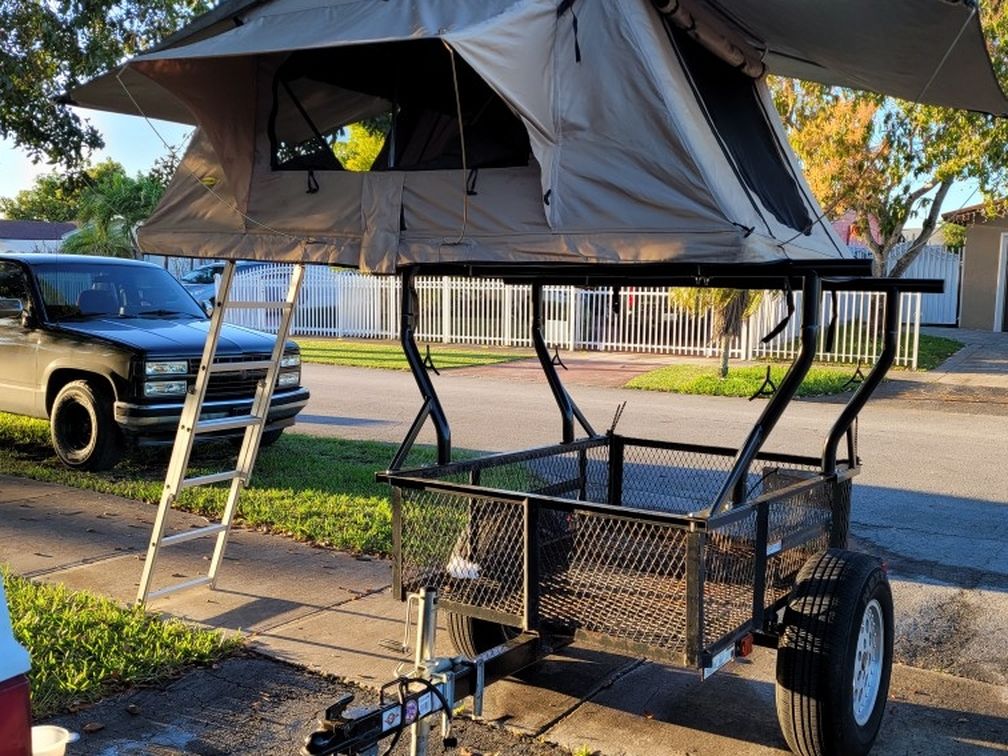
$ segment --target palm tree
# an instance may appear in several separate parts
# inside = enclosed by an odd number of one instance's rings
[[[91,184],[81,192],[77,219],[80,224],[79,229],[64,240],[62,247],[65,252],[133,258],[137,253],[132,234],[136,226],[152,213],[164,190],[164,183],[154,176],[141,174],[135,179],[120,172],[104,176],[97,182]]]
[[[757,291],[717,288],[675,288],[670,291],[670,297],[675,304],[681,307],[692,309],[695,315],[701,315],[709,311],[712,317],[711,340],[720,346],[720,362],[719,375],[722,379],[728,376],[731,341],[740,335],[744,321],[758,309],[764,293]]]

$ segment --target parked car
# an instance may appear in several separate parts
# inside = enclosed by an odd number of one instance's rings
[[[29,655],[13,636],[5,595],[3,580],[0,578],[0,753],[4,756],[28,756],[32,753],[31,736],[31,714],[28,675],[30,668]]]
[[[194,383],[208,331],[209,316],[168,271],[151,264],[115,258],[24,253],[0,255],[0,361],[0,410],[48,419],[55,454],[66,466],[87,471],[114,467],[128,446],[172,442],[186,395]],[[296,344],[288,341],[285,350],[262,441],[264,446],[275,442],[307,402],[310,393],[300,385],[300,353]],[[257,384],[265,375],[265,369],[214,374],[209,381],[202,419],[249,414]],[[224,324],[215,358],[219,361],[268,360],[276,340],[270,334]],[[242,429],[216,435],[240,439]]]
[[[182,275],[180,279],[182,284],[199,304],[208,303],[213,306],[216,302],[216,277],[222,274],[224,267],[224,262],[216,262],[199,266]],[[266,263],[250,261],[238,261],[235,267],[237,273],[263,267]]]

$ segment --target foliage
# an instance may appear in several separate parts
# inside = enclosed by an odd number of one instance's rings
[[[953,339],[925,334],[920,334],[918,350],[918,371],[927,371],[935,369],[964,346],[962,342]]]
[[[367,171],[371,168],[385,141],[385,132],[369,123],[353,123],[344,128],[346,139],[341,139],[333,143],[333,152],[345,169],[353,171]]]
[[[1,570],[15,637],[29,652],[33,664],[29,675],[34,718],[39,719],[64,711],[73,704],[87,703],[126,687],[167,678],[194,664],[209,663],[238,648],[241,642],[237,636],[225,636],[219,632],[191,628],[178,620],[163,620],[136,607],[125,608],[108,599],[84,592],[74,592],[59,584],[37,584]]]
[[[125,257],[134,256],[133,228],[152,213],[165,189],[162,176],[157,173],[140,174],[134,179],[120,172],[106,176],[83,189],[80,195],[77,218],[81,225],[80,229],[64,240],[63,250],[67,252]]]
[[[260,452],[251,486],[242,494],[239,519],[244,523],[315,544],[351,551],[386,554],[391,548],[391,515],[387,486],[374,482],[374,471],[387,468],[396,449],[388,444],[314,437],[287,433],[273,446]],[[67,485],[154,503],[160,498],[168,457],[167,450],[149,449],[139,451],[111,471],[103,473],[71,472],[59,464],[51,450],[47,422],[0,413],[0,473]],[[228,492],[226,485],[186,489],[176,503],[177,508],[211,517],[219,517]],[[219,471],[234,463],[234,451],[227,442],[197,446],[190,470],[194,475]]]
[[[1001,197],[1008,188],[1008,121],[979,114],[911,103],[871,93],[790,80],[776,79],[770,81],[777,105],[812,188],[829,218],[852,211],[856,214],[858,230],[872,251],[875,274],[885,275],[890,250],[902,240],[908,220],[920,217],[923,229],[912,241],[909,249],[888,273],[896,278],[906,270],[936,228],[941,205],[953,183],[968,178],[978,182],[982,193],[990,197]],[[982,17],[994,66],[1002,81],[1008,80],[1008,3],[994,2],[984,4]]]
[[[670,299],[678,306],[691,309],[695,314],[700,315],[710,309],[713,320],[711,330],[712,342],[717,343],[720,349],[721,362],[719,371],[721,379],[728,375],[731,341],[741,333],[743,322],[757,310],[764,295],[763,291],[753,291],[718,288],[675,288],[670,291]]]
[[[302,359],[306,362],[333,365],[408,370],[409,366],[399,343],[351,341],[331,339],[299,339],[296,340],[301,348]],[[489,365],[521,359],[531,356],[528,352],[518,350],[510,352],[492,351],[476,347],[462,349],[433,346],[431,350],[432,361],[439,370],[444,369]]]
[[[733,369],[727,377],[720,376],[716,370],[705,365],[687,364],[677,364],[664,367],[635,377],[626,384],[626,388],[715,396],[750,397],[763,385],[766,372],[766,366],[750,366]],[[851,368],[813,366],[797,391],[797,396],[820,396],[840,393],[852,374]],[[771,367],[771,378],[779,386],[787,370],[788,365],[778,364]]]
[[[74,170],[84,165],[90,152],[104,145],[96,129],[67,108],[55,104],[54,100],[75,86],[98,74],[113,68],[126,58],[154,44],[209,8],[209,0],[90,0],[84,3],[77,0],[5,0],[0,6],[0,136],[10,139],[36,161],[42,160]]]
[[[82,193],[88,186],[101,184],[111,176],[124,173],[123,166],[112,160],[106,160],[83,170],[74,176],[59,172],[51,172],[37,177],[32,187],[19,192],[12,198],[0,197],[0,215],[11,220],[37,220],[53,222],[65,222],[75,220],[78,215]]]

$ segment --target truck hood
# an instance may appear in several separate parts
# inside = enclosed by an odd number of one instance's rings
[[[60,330],[125,346],[152,356],[176,356],[197,357],[202,353],[207,337],[210,321],[190,319],[182,320],[165,317],[155,318],[136,318],[112,316],[81,321],[62,322],[55,325]],[[234,355],[252,352],[256,353],[271,352],[275,339],[268,334],[237,326],[225,324],[222,329],[217,351],[218,355]],[[295,346],[293,342],[288,341],[287,345],[289,349]]]

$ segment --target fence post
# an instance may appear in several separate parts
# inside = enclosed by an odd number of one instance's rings
[[[442,311],[441,316],[442,343],[449,343],[452,331],[451,322],[451,283],[447,277],[442,277],[441,296],[441,307]]]
[[[568,311],[568,340],[567,347],[568,351],[573,351],[575,342],[575,333],[577,321],[577,300],[575,287],[569,285],[568,290],[568,300],[569,304]]]
[[[504,303],[502,316],[504,321],[503,341],[505,346],[514,346],[513,339],[513,322],[514,318],[513,305],[514,301],[513,292],[513,286],[509,284],[504,284],[504,295],[503,299]]]
[[[919,339],[921,323],[922,295],[920,292],[916,292],[912,295],[915,300],[915,317],[913,331],[912,369],[916,370],[918,366]]]

